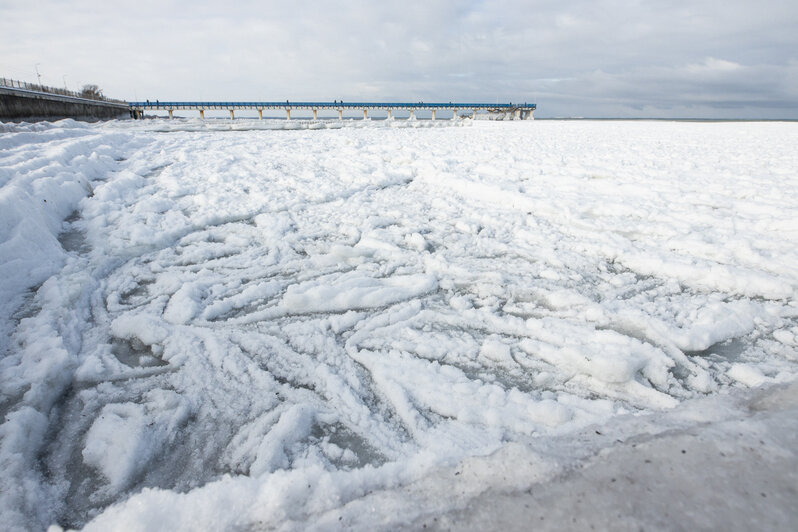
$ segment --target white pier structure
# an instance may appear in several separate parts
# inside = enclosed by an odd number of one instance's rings
[[[312,110],[313,119],[318,120],[318,111],[328,111],[337,112],[338,119],[342,119],[344,111],[362,110],[364,119],[368,118],[368,112],[374,110],[385,111],[390,119],[395,110],[409,111],[409,119],[414,119],[417,110],[430,110],[432,120],[436,120],[436,110],[453,111],[452,119],[457,118],[460,113],[465,112],[465,116],[475,116],[479,112],[486,112],[507,119],[521,120],[532,119],[537,104],[491,103],[434,103],[416,102],[412,103],[392,102],[345,102],[341,101],[325,102],[294,102],[290,101],[278,102],[192,102],[148,100],[144,102],[129,102],[131,114],[135,118],[143,118],[145,111],[167,111],[171,119],[175,110],[189,110],[198,111],[202,119],[206,110],[229,110],[230,118],[235,119],[235,110],[257,110],[259,119],[263,119],[263,110],[284,110],[287,120],[291,119],[291,110]]]

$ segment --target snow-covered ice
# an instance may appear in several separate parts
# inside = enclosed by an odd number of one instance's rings
[[[42,529],[52,524],[96,530],[294,529],[394,528],[453,510],[488,488],[510,490],[552,477],[602,444],[585,436],[603,431],[601,439],[728,419],[739,412],[728,405],[750,388],[792,382],[798,371],[798,123],[365,121],[325,122],[157,120],[85,124],[67,120],[53,124],[0,124],[0,466],[0,515],[6,529]],[[457,493],[447,491],[451,471],[465,471]]]

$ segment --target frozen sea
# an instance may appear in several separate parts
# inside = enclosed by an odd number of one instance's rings
[[[798,260],[798,123],[719,123],[592,121],[364,121],[150,120],[89,123],[67,122],[0,125],[0,517],[3,529],[35,530],[54,525],[92,530],[387,530],[430,526],[478,529],[480,500],[501,509],[531,490],[571,504],[555,487],[564,474],[607,454],[607,478],[628,464],[616,446],[645,436],[675,438],[683,455],[695,448],[677,438],[711,425],[716,440],[760,440],[768,462],[795,464],[794,417],[748,418],[760,406],[798,402]]]

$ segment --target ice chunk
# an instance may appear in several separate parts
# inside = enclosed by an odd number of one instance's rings
[[[316,312],[338,312],[386,306],[430,292],[436,288],[437,282],[433,275],[399,275],[386,278],[374,278],[356,271],[345,274],[327,276],[316,280],[290,286],[282,299],[282,305],[289,313],[298,314]]]
[[[736,381],[747,386],[752,387],[759,386],[769,381],[757,367],[748,364],[736,363],[731,366],[727,372],[727,375]]]
[[[127,403],[108,404],[104,407],[86,435],[86,443],[82,452],[85,463],[98,469],[107,480],[111,489],[116,492],[136,481],[147,469],[150,461],[166,451],[169,444],[179,436],[178,431],[186,421],[191,412],[189,404],[175,392],[164,390],[153,390],[147,394],[147,402],[143,404]]]

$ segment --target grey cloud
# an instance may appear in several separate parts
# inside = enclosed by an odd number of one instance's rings
[[[145,0],[137,3],[55,2],[0,2],[0,71],[25,72],[39,62],[48,82],[60,84],[63,73],[72,81],[98,82],[108,94],[124,97],[260,99],[307,98],[444,99],[539,101],[538,116],[673,116],[679,113],[724,117],[798,117],[796,87],[798,4],[774,0],[759,2],[698,0],[694,2],[601,0],[568,2],[499,0],[473,1],[380,2],[353,0],[321,4],[309,1],[213,3]]]

